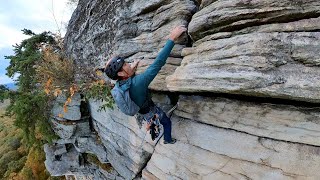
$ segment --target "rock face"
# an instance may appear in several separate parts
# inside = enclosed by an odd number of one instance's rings
[[[147,2],[140,0],[130,0],[110,1],[106,2],[96,0],[92,1],[80,1],[70,21],[65,41],[66,54],[70,56],[75,62],[79,68],[78,73],[81,77],[81,72],[87,70],[92,71],[92,68],[104,65],[106,60],[115,55],[126,57],[129,62],[135,59],[144,57],[145,64],[151,63],[155,58],[159,50],[164,45],[171,30],[178,25],[187,25],[196,9],[195,4],[190,0],[152,0]],[[156,90],[167,90],[165,80],[166,76],[173,73],[176,67],[179,66],[182,59],[172,58],[174,57],[181,57],[181,51],[187,42],[187,37],[185,34],[179,41],[172,52],[172,57],[168,58],[168,63],[153,82],[150,87]]]
[[[67,179],[70,175],[76,178],[112,179],[121,178],[115,170],[111,169],[108,171],[102,169],[94,162],[90,162],[87,157],[90,154],[96,157],[100,163],[109,164],[106,148],[102,145],[94,131],[92,131],[90,127],[89,118],[80,112],[81,101],[80,94],[76,94],[71,98],[71,102],[67,106],[67,112],[64,111],[64,104],[67,100],[66,96],[62,95],[56,98],[52,112],[53,117],[50,120],[53,129],[60,138],[52,144],[47,144],[43,147],[46,154],[46,158],[45,165],[49,173],[53,176],[60,176],[65,175]]]
[[[158,141],[160,137],[154,141],[152,141],[150,136],[143,127],[141,130],[135,118],[136,117],[130,117],[123,114],[119,109],[115,108],[114,110],[108,109],[108,110],[99,112],[97,111],[102,104],[98,101],[90,101],[90,109],[92,117],[94,121],[94,129],[98,132],[102,142],[106,149],[108,154],[113,154],[107,157],[110,162],[120,175],[126,179],[132,179],[136,177],[143,169],[150,158],[154,150],[155,146]],[[165,109],[167,105],[164,103],[169,103],[168,98],[164,96],[158,96],[154,95],[156,102],[160,102],[160,105]]]
[[[320,111],[319,107],[302,107],[290,105],[264,103],[262,102],[246,102],[234,99],[220,98],[213,98],[197,96],[181,96],[179,99],[179,106],[175,113],[178,117],[189,119],[212,126],[221,127],[226,129],[230,129],[260,137],[268,137],[277,140],[293,142],[306,144],[320,146],[319,140],[320,136],[320,123],[319,119],[320,115]]]
[[[179,108],[174,114],[178,115],[173,118],[174,129],[173,136],[179,140],[177,144],[169,145],[158,144],[147,166],[143,171],[143,178],[155,177],[161,179],[169,179],[174,177],[178,179],[309,179],[315,179],[320,176],[319,172],[316,170],[320,165],[319,143],[318,143],[320,130],[318,130],[319,118],[317,109],[308,109],[290,106],[252,103],[244,102],[223,98],[218,98],[190,97],[185,96],[180,97]],[[305,138],[311,138],[308,142]]]
[[[173,91],[196,92],[215,92],[288,99],[319,103],[319,71],[320,48],[319,43],[320,36],[319,15],[320,1],[309,1],[244,1],[240,0],[228,1],[219,0],[212,3],[203,0],[202,9],[193,16],[189,26],[189,33],[195,42],[193,47],[184,49],[183,54],[184,58],[179,68],[167,80],[168,88]]]
[[[252,0],[148,0],[88,1],[80,0],[69,24],[65,42],[66,54],[73,59],[78,68],[77,73],[78,78],[95,68],[104,64],[107,59],[115,55],[124,56],[128,62],[140,57],[144,66],[138,68],[137,73],[142,73],[155,58],[158,51],[162,48],[171,29],[176,25],[188,25],[188,32],[179,39],[165,65],[149,88],[154,90],[154,100],[167,110],[178,101],[178,107],[172,118],[173,126],[173,136],[178,140],[176,144],[163,144],[162,140],[152,141],[133,117],[124,116],[117,108],[98,111],[101,101],[89,100],[90,116],[84,121],[77,104],[70,105],[72,114],[65,114],[64,118],[58,118],[62,109],[58,106],[52,111],[55,115],[56,131],[61,138],[55,144],[46,146],[47,159],[46,166],[52,175],[68,175],[87,176],[94,179],[265,179],[318,179],[320,164],[320,80],[320,1],[314,0],[277,1],[273,0],[256,1]],[[100,166],[90,163],[71,162],[68,164],[59,164],[58,160],[64,160],[76,157],[85,157],[86,153],[95,154],[100,162],[110,164],[115,169],[111,172],[104,171]],[[71,163],[74,170],[67,169]]]
[[[52,113],[55,119],[62,121],[68,121],[66,120],[76,121],[81,119],[80,106],[81,103],[80,100],[81,99],[80,94],[76,94],[71,98],[71,102],[66,105],[67,109],[67,111],[64,111],[64,107],[63,107],[67,100],[67,99],[66,95],[62,95],[64,94],[60,95],[56,98],[52,111]]]

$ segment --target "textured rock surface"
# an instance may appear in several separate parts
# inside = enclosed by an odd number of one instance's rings
[[[148,64],[154,60],[158,51],[162,48],[166,41],[170,31],[177,25],[187,25],[189,20],[197,8],[191,0],[153,0],[148,2],[139,0],[123,1],[101,1],[95,0],[93,1],[80,1],[78,6],[73,15],[69,24],[65,42],[66,53],[77,63],[79,77],[83,71],[88,70],[92,72],[92,68],[103,65],[107,59],[114,55],[126,57],[128,62],[138,58],[144,57],[144,61]],[[152,84],[150,88],[158,90],[167,90],[164,79],[166,75],[173,73],[175,69],[180,63],[181,59],[173,59],[168,60],[168,64]],[[180,57],[181,51],[187,42],[187,36],[185,35],[179,41],[172,52],[172,56],[176,57]],[[141,68],[140,72],[145,69]]]
[[[145,164],[149,159],[154,150],[155,142],[151,140],[150,135],[147,135],[144,140],[145,132],[144,128],[140,129],[134,117],[130,117],[123,114],[116,108],[113,110],[109,110],[100,112],[96,112],[101,104],[96,102],[90,102],[90,110],[92,114],[92,118],[94,119],[94,126],[100,137],[103,144],[107,150],[107,154],[113,154],[107,158],[112,165],[121,175],[127,179],[132,179],[141,171]]]
[[[67,112],[66,110],[65,112],[63,107],[67,100],[67,97],[64,95],[59,95],[55,101],[54,106],[52,110],[52,113],[55,118],[62,121],[71,120],[75,121],[81,119],[80,106],[81,102],[80,101],[81,98],[79,93],[77,93],[71,98],[71,102],[67,104]],[[60,116],[61,114],[62,116],[62,117]]]
[[[52,127],[54,131],[59,137],[63,139],[67,139],[71,138],[74,134],[76,129],[76,125],[74,124],[70,124],[68,125],[62,124],[58,121],[54,119],[51,119],[50,121],[52,125]]]
[[[319,147],[274,140],[255,136],[227,129],[223,129],[200,123],[180,118],[174,118],[174,135],[179,141],[173,145],[168,145],[158,144],[152,157],[143,173],[145,177],[154,176],[160,179],[309,179],[315,179],[320,176],[318,169],[320,165]]]
[[[183,96],[179,98],[179,105],[175,113],[177,115],[181,117],[195,120],[202,123],[243,132],[253,135],[263,137],[269,137],[274,139],[320,146],[320,107],[302,107],[290,105],[264,103],[256,102],[247,102],[233,99],[221,98],[214,98],[195,96]]]
[[[80,159],[84,159],[83,158],[80,153],[76,151],[76,150],[71,143],[71,146],[69,143],[68,147],[69,145],[68,151],[62,154],[56,155],[55,154],[56,146],[52,145],[46,145],[44,146],[44,150],[46,154],[46,159],[45,164],[47,169],[53,177],[54,176],[59,176],[71,174],[86,175],[88,174],[89,169],[88,167],[84,167],[84,162],[81,162]],[[58,145],[61,146],[66,146],[64,145]]]
[[[110,180],[123,179],[117,172],[113,170],[107,171],[103,169],[92,163],[88,162],[86,156],[78,152],[72,144],[58,145],[47,145],[47,144],[43,147],[46,154],[46,159],[45,164],[47,169],[52,176],[61,176],[65,175],[67,179],[74,177],[74,178],[79,179],[101,179]],[[66,150],[62,152],[61,149]],[[57,155],[57,150],[59,152]]]
[[[273,33],[253,33],[235,36],[227,38],[206,41],[193,48],[186,50],[182,64],[168,80],[168,88],[175,91],[198,92],[214,92],[238,94],[243,94],[253,96],[263,96],[314,102],[320,102],[320,94],[318,90],[320,86],[319,75],[320,69],[317,64],[320,58],[319,49],[320,51],[320,32],[311,32],[281,33],[275,32]],[[310,51],[314,53],[306,53]],[[307,66],[305,62],[309,62]]]
[[[271,0],[215,0],[217,1],[209,0],[203,0],[201,6],[201,10],[194,14],[189,26],[189,33],[194,40],[198,40],[206,36],[219,32],[230,32],[245,28],[267,24],[293,22],[298,20],[319,17],[319,13],[320,2],[316,0],[300,0],[296,1],[286,0],[281,1]],[[313,23],[314,29],[318,29],[319,25]],[[310,29],[302,29],[305,31]]]
[[[77,66],[77,77],[87,74],[114,55],[124,56],[128,62],[143,57],[142,64],[137,73],[142,73],[155,58],[159,50],[164,44],[169,31],[175,26],[181,24],[188,25],[189,39],[185,33],[172,52],[166,64],[151,85],[151,89],[159,91],[154,98],[166,110],[170,109],[172,103],[178,101],[179,105],[173,119],[173,136],[179,140],[175,145],[152,142],[148,134],[144,142],[144,129],[140,129],[136,119],[124,115],[117,109],[98,112],[100,102],[90,101],[91,123],[80,117],[81,113],[76,109],[77,119],[73,115],[59,121],[78,120],[57,142],[57,148],[46,150],[52,163],[47,163],[49,168],[56,174],[74,174],[99,179],[139,179],[142,172],[142,179],[295,179],[318,179],[320,164],[319,112],[320,92],[319,74],[320,56],[320,2],[316,0],[281,1],[233,0],[153,0],[87,1],[81,0],[69,24],[65,42],[66,54],[72,58]],[[103,171],[99,166],[91,165],[88,171],[77,162],[72,173],[64,171],[69,168],[52,158],[53,154],[66,158],[68,153],[75,157],[88,153],[96,154],[101,162],[110,162],[116,171],[112,173]],[[100,139],[97,143],[91,136],[93,127]],[[56,120],[62,109],[53,110]],[[64,144],[74,144],[76,148],[63,148]],[[176,92],[166,96],[168,90]]]
[[[82,117],[80,110],[80,94],[75,94],[72,98],[70,103],[67,104],[68,112],[64,113],[63,106],[67,99],[65,96],[60,96],[56,99],[54,107],[52,111],[53,116],[50,120],[53,130],[61,139],[56,140],[53,144],[50,145],[46,144],[44,148],[46,155],[45,165],[49,173],[53,176],[58,176],[67,175],[66,179],[73,177],[77,179],[85,178],[94,179],[107,179],[113,180],[122,178],[116,171],[111,168],[112,172],[105,171],[104,169],[101,169],[100,164],[96,164],[96,162],[89,162],[87,159],[87,153],[91,154],[96,157],[102,164],[108,163],[107,154],[105,147],[99,143],[99,139],[90,128],[89,117],[87,116]],[[63,113],[63,118],[58,116]]]
[[[90,153],[96,155],[101,163],[108,163],[107,154],[107,153],[104,146],[100,143],[98,141],[96,136],[93,136],[89,137],[78,137],[75,142],[74,145],[78,152],[85,153]]]
[[[245,1],[235,0],[233,1],[216,1],[206,5],[192,17],[189,27],[189,32],[193,40],[197,40],[192,48],[186,48],[183,52],[184,58],[180,67],[167,80],[168,88],[175,91],[196,92],[214,92],[238,94],[243,94],[253,96],[263,96],[320,103],[319,94],[319,72],[320,46],[319,42],[320,36],[319,13],[320,1],[301,1],[297,2],[285,1]],[[204,5],[209,1],[203,1]]]
[[[71,122],[65,122],[53,119],[50,120],[52,127],[55,133],[62,139],[69,139],[73,137],[90,136],[91,132],[89,122],[88,120],[83,121]]]

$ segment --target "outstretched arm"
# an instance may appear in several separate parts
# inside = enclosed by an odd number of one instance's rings
[[[174,41],[184,32],[186,31],[186,28],[183,26],[178,26],[172,30],[169,36],[169,40],[166,43],[164,47],[157,56],[154,62],[148,67],[144,73],[140,74],[140,75],[145,82],[145,86],[148,86],[158,73],[162,67],[163,66],[164,66],[169,55],[174,45]]]

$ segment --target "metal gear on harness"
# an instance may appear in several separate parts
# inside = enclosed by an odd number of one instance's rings
[[[159,117],[155,114],[151,120],[149,121],[152,121],[147,123],[151,123],[150,130],[151,139],[154,141],[160,134],[160,122]]]
[[[143,146],[147,133],[147,131],[146,131],[140,145],[137,150],[136,152],[138,155],[138,152],[141,152],[142,153]],[[177,108],[179,104],[178,103],[173,107],[166,113],[169,118],[171,118],[173,111]],[[139,118],[141,119],[139,120],[137,118],[137,120],[138,124],[141,123],[140,125],[139,125],[141,129],[142,125],[142,121],[143,117],[142,117],[136,116],[136,118],[140,117]],[[156,118],[155,124],[156,123],[158,125],[160,125],[160,121],[159,118]],[[158,135],[159,137],[160,132],[160,130]]]

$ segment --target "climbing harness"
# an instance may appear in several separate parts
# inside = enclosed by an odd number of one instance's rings
[[[150,118],[150,121],[147,123],[151,124],[150,127],[150,131],[151,139],[154,141],[160,134],[160,122],[159,117],[156,113],[151,120]]]
[[[150,127],[150,131],[151,137],[153,141],[159,136],[160,132],[160,123],[159,118],[155,117],[157,115],[154,115],[153,122],[149,122],[147,123],[152,123]],[[141,149],[142,151],[142,146],[146,137],[146,135],[148,131],[147,129],[144,135],[144,139],[143,137],[141,144],[138,149],[139,150]]]
[[[159,115],[158,117],[155,117],[155,113],[152,119],[154,119],[154,120],[151,125],[150,128],[150,134],[151,132],[152,126],[153,124],[156,127],[158,128],[156,129],[158,134],[156,135],[155,139],[159,136],[160,132],[160,119]],[[169,111],[168,110],[166,114],[170,119],[172,115],[174,110],[178,107],[178,102],[176,105],[172,107]],[[142,147],[145,140],[147,133],[147,129],[144,135],[144,139],[143,137],[141,144],[138,149],[137,152],[140,151],[142,151]],[[151,134],[151,138],[152,138],[152,134]],[[152,140],[154,140],[153,138]]]

